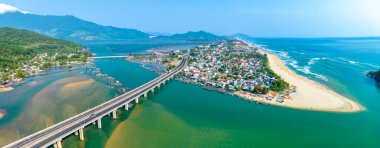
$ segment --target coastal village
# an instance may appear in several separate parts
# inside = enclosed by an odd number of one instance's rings
[[[147,54],[132,54],[126,59],[131,62],[137,63],[142,67],[149,70],[154,72],[159,75],[169,71],[177,66],[178,66],[182,59],[183,55],[187,53],[187,50],[180,51],[178,50],[173,50],[175,51],[158,52],[154,52]]]
[[[181,78],[187,82],[195,83],[203,85],[204,88],[213,90],[217,90],[230,93],[248,99],[254,97],[263,99],[259,103],[263,103],[267,100],[270,101],[272,100],[282,104],[287,99],[291,99],[289,94],[296,92],[296,86],[291,86],[271,70],[268,65],[268,60],[266,55],[259,53],[257,48],[249,45],[239,40],[228,40],[194,48],[189,51],[191,58],[188,67],[185,68]]]
[[[70,53],[55,53],[53,54],[49,53],[44,53],[36,55],[35,57],[28,62],[23,64],[16,69],[7,69],[3,71],[0,71],[0,88],[7,90],[11,89],[11,85],[15,83],[21,83],[25,78],[43,73],[53,67],[67,66],[67,67],[70,71],[73,67],[73,65],[83,64],[87,61],[87,57],[85,54],[87,50],[88,49],[81,49],[81,51]]]
[[[296,86],[291,86],[270,69],[268,63],[267,55],[258,52],[258,47],[251,46],[239,40],[226,40],[220,42],[212,43],[207,45],[203,45],[190,49],[181,51],[157,52],[150,54],[132,55],[127,59],[132,62],[138,63],[143,67],[159,74],[161,74],[168,71],[176,66],[185,54],[190,54],[190,59],[187,66],[183,71],[178,78],[185,82],[203,85],[205,89],[223,92],[239,96],[243,98],[256,101],[259,103],[264,103],[270,101],[277,103],[282,103],[293,98],[289,95],[296,92]],[[160,64],[166,68],[158,68],[157,64]],[[155,65],[154,68],[150,68],[150,65]]]

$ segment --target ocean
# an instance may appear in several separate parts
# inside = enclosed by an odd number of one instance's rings
[[[129,112],[122,110],[117,111],[119,119],[113,120],[109,117],[103,118],[103,129],[97,129],[95,124],[85,128],[85,141],[80,141],[78,137],[73,135],[63,140],[63,147],[191,147],[265,147],[318,148],[322,147],[343,148],[376,148],[380,147],[380,90],[373,81],[364,75],[369,70],[376,70],[380,68],[380,46],[380,39],[374,38],[354,38],[298,39],[284,39],[252,38],[243,40],[257,44],[278,55],[284,60],[287,66],[299,74],[324,85],[351,99],[359,102],[366,107],[365,111],[354,113],[337,113],[301,110],[256,104],[239,98],[214,91],[208,91],[197,85],[189,84],[178,81],[171,81],[153,93],[151,93]],[[96,79],[96,85],[84,91],[84,95],[78,95],[65,101],[56,101],[56,108],[64,107],[69,104],[72,109],[84,110],[86,105],[73,105],[77,99],[83,100],[88,99],[92,102],[90,106],[113,97],[116,91],[110,88],[100,85],[100,81],[90,75],[83,74],[79,71],[60,73],[59,77],[47,75],[41,77],[41,83],[37,83],[32,80],[16,89],[13,93],[9,92],[0,94],[0,108],[11,109],[10,105],[16,106],[15,111],[10,113],[0,125],[0,130],[17,123],[17,127],[23,127],[23,132],[34,131],[30,127],[19,122],[28,119],[28,114],[21,113],[35,107],[32,102],[39,99],[39,93],[45,94],[44,88],[50,87],[61,79],[75,76]],[[107,60],[96,60],[95,64],[101,71],[117,79],[122,83],[123,87],[134,88],[154,78],[155,74],[123,59],[109,59]],[[98,55],[118,55],[131,53],[134,46],[129,43],[105,43],[84,43],[90,50]],[[177,49],[190,47],[195,45],[180,45],[180,47],[171,44],[169,45],[148,46],[140,49],[136,53],[142,53],[153,48]],[[62,114],[55,109],[42,105],[38,106],[46,112],[55,111],[46,115],[52,118],[62,119]],[[45,126],[45,121],[33,122],[41,127]],[[105,95],[91,94],[93,91],[100,92]],[[15,92],[29,92],[26,96]],[[22,101],[22,105],[14,105]],[[39,87],[27,86],[33,84]],[[50,96],[55,94],[41,95]]]

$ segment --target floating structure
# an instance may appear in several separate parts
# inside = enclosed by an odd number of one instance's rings
[[[149,91],[153,92],[156,87],[160,88],[159,87],[164,84],[171,79],[173,79],[176,74],[183,70],[186,64],[187,58],[185,56],[179,66],[171,71],[156,78],[126,93],[108,101],[90,109],[75,116],[58,123],[50,127],[28,136],[14,142],[10,144],[5,146],[5,148],[15,148],[34,147],[38,148],[43,147],[48,147],[52,145],[58,148],[62,148],[62,141],[64,138],[73,134],[78,135],[80,140],[85,140],[84,131],[85,127],[92,124],[96,124],[99,129],[103,128],[102,127],[102,118],[108,115],[110,115],[113,119],[117,119],[116,111],[120,108],[125,108],[123,109],[128,110],[134,101],[137,105],[141,96],[146,97]]]

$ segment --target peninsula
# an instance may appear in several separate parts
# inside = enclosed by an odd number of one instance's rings
[[[276,56],[266,52],[259,47],[252,46],[239,40],[233,40],[231,41],[224,41],[211,44],[190,49],[190,59],[189,64],[184,70],[182,80],[188,82],[203,85],[206,89],[217,90],[244,98],[259,103],[300,109],[339,112],[353,112],[360,111],[364,109],[360,104],[345,97],[318,83],[298,75],[294,72],[285,66],[283,62]]]
[[[0,92],[10,91],[14,88],[11,87],[13,83],[18,83],[24,80],[26,77],[42,73],[55,66],[66,66],[71,70],[72,65],[85,63],[89,54],[84,47],[76,43],[55,39],[29,31],[10,28],[0,28],[0,49],[1,53],[0,58]]]

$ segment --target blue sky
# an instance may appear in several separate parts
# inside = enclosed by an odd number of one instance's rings
[[[261,37],[335,37],[358,36],[380,36],[380,0],[268,0],[264,1],[258,0],[193,0],[189,1],[175,0],[131,0],[113,0],[111,1],[101,0],[1,0],[1,3],[12,5],[26,11],[37,14],[50,15],[71,15],[100,24],[128,28],[133,28],[150,32],[158,32],[181,33],[189,31],[194,31],[203,30],[221,35],[237,33],[244,33],[252,36]]]

